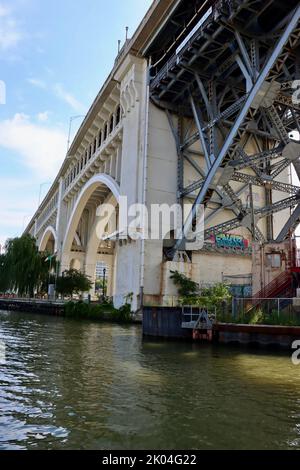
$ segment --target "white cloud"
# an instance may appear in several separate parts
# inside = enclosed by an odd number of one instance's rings
[[[15,47],[23,38],[23,34],[18,24],[12,15],[8,7],[0,3],[0,50],[4,51],[5,50]]]
[[[38,113],[37,117],[38,121],[43,122],[47,122],[49,118],[49,113],[50,115],[49,111],[45,111],[45,112]]]
[[[38,88],[44,89],[48,88],[47,87],[46,83],[42,80],[34,78],[30,78],[26,80],[28,81],[27,82],[34,86]]]
[[[5,156],[4,148],[14,152],[15,164],[25,165],[27,169],[22,172],[21,176],[9,177],[0,176],[0,244],[4,245],[5,240],[10,237],[20,236],[26,226],[37,209],[40,187],[44,181],[53,181],[65,156],[67,136],[62,130],[45,124],[37,124],[28,116],[21,114],[16,114],[12,119],[0,121],[0,158]],[[47,191],[49,187],[44,186],[43,190]],[[47,113],[39,113],[44,117]]]
[[[10,11],[7,6],[5,6],[1,4],[0,5],[0,17],[4,17],[9,15],[10,13]]]
[[[57,97],[59,98],[68,104],[69,104],[71,108],[75,111],[80,113],[84,113],[86,111],[85,106],[81,103],[70,93],[66,91],[62,85],[62,84],[57,83],[54,87],[54,91]]]
[[[0,209],[0,244],[4,246],[5,241],[9,238],[21,235],[24,228],[29,222],[37,207],[38,203],[38,199],[40,180],[41,179],[32,177],[33,178],[15,178],[0,177],[0,198],[1,202]]]
[[[67,136],[62,130],[52,127],[36,124],[31,121],[29,117],[23,114],[17,114],[10,120],[0,121],[0,146],[16,152],[19,158],[20,163],[33,170],[33,172],[41,178],[54,178],[62,162],[66,152],[66,148]]]

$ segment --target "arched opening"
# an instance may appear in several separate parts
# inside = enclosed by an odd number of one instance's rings
[[[107,139],[108,135],[108,123],[106,123],[104,129],[104,141]]]
[[[98,137],[98,148],[101,147],[102,143],[102,130],[100,130]]]
[[[62,250],[61,270],[62,272],[70,268],[72,260],[81,259],[81,270],[85,272],[90,278],[93,284],[93,288],[91,294],[95,296],[96,290],[97,263],[101,263],[106,265],[106,292],[108,296],[113,296],[115,252],[115,243],[109,239],[104,239],[104,235],[111,234],[116,231],[116,216],[120,193],[119,186],[110,176],[101,174],[93,177],[85,186],[82,190],[78,198],[69,221]],[[106,204],[110,205],[113,222],[106,220]]]
[[[43,253],[55,254],[57,250],[57,237],[55,229],[53,227],[49,226],[45,231],[41,239],[39,246],[39,251]]]
[[[116,116],[115,123],[116,121],[116,126],[120,123],[121,117],[121,106],[119,105],[116,110]]]
[[[114,115],[112,115],[110,119],[110,124],[109,129],[110,135],[113,131],[114,127]]]

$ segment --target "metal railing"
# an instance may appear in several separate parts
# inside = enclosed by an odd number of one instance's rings
[[[195,329],[200,328],[198,329],[208,328],[206,329],[212,328],[213,321],[216,321],[216,309],[213,310],[205,307],[187,306],[182,306],[182,328],[187,329]]]
[[[232,306],[231,311],[227,311],[227,315],[221,315],[219,321],[231,322],[235,323],[256,324],[283,325],[292,326],[300,326],[300,300],[289,297],[284,298],[234,298],[232,301]]]

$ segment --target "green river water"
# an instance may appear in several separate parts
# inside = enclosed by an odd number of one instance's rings
[[[284,354],[180,342],[142,341],[141,327],[101,324],[25,314],[0,312],[0,449],[239,449],[300,449],[300,366],[293,366],[288,353]]]

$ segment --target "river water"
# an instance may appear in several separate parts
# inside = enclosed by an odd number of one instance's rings
[[[140,327],[101,324],[25,314],[0,312],[0,449],[237,449],[300,449],[300,366],[293,366],[287,354],[248,351],[239,349],[175,342],[143,341]]]

